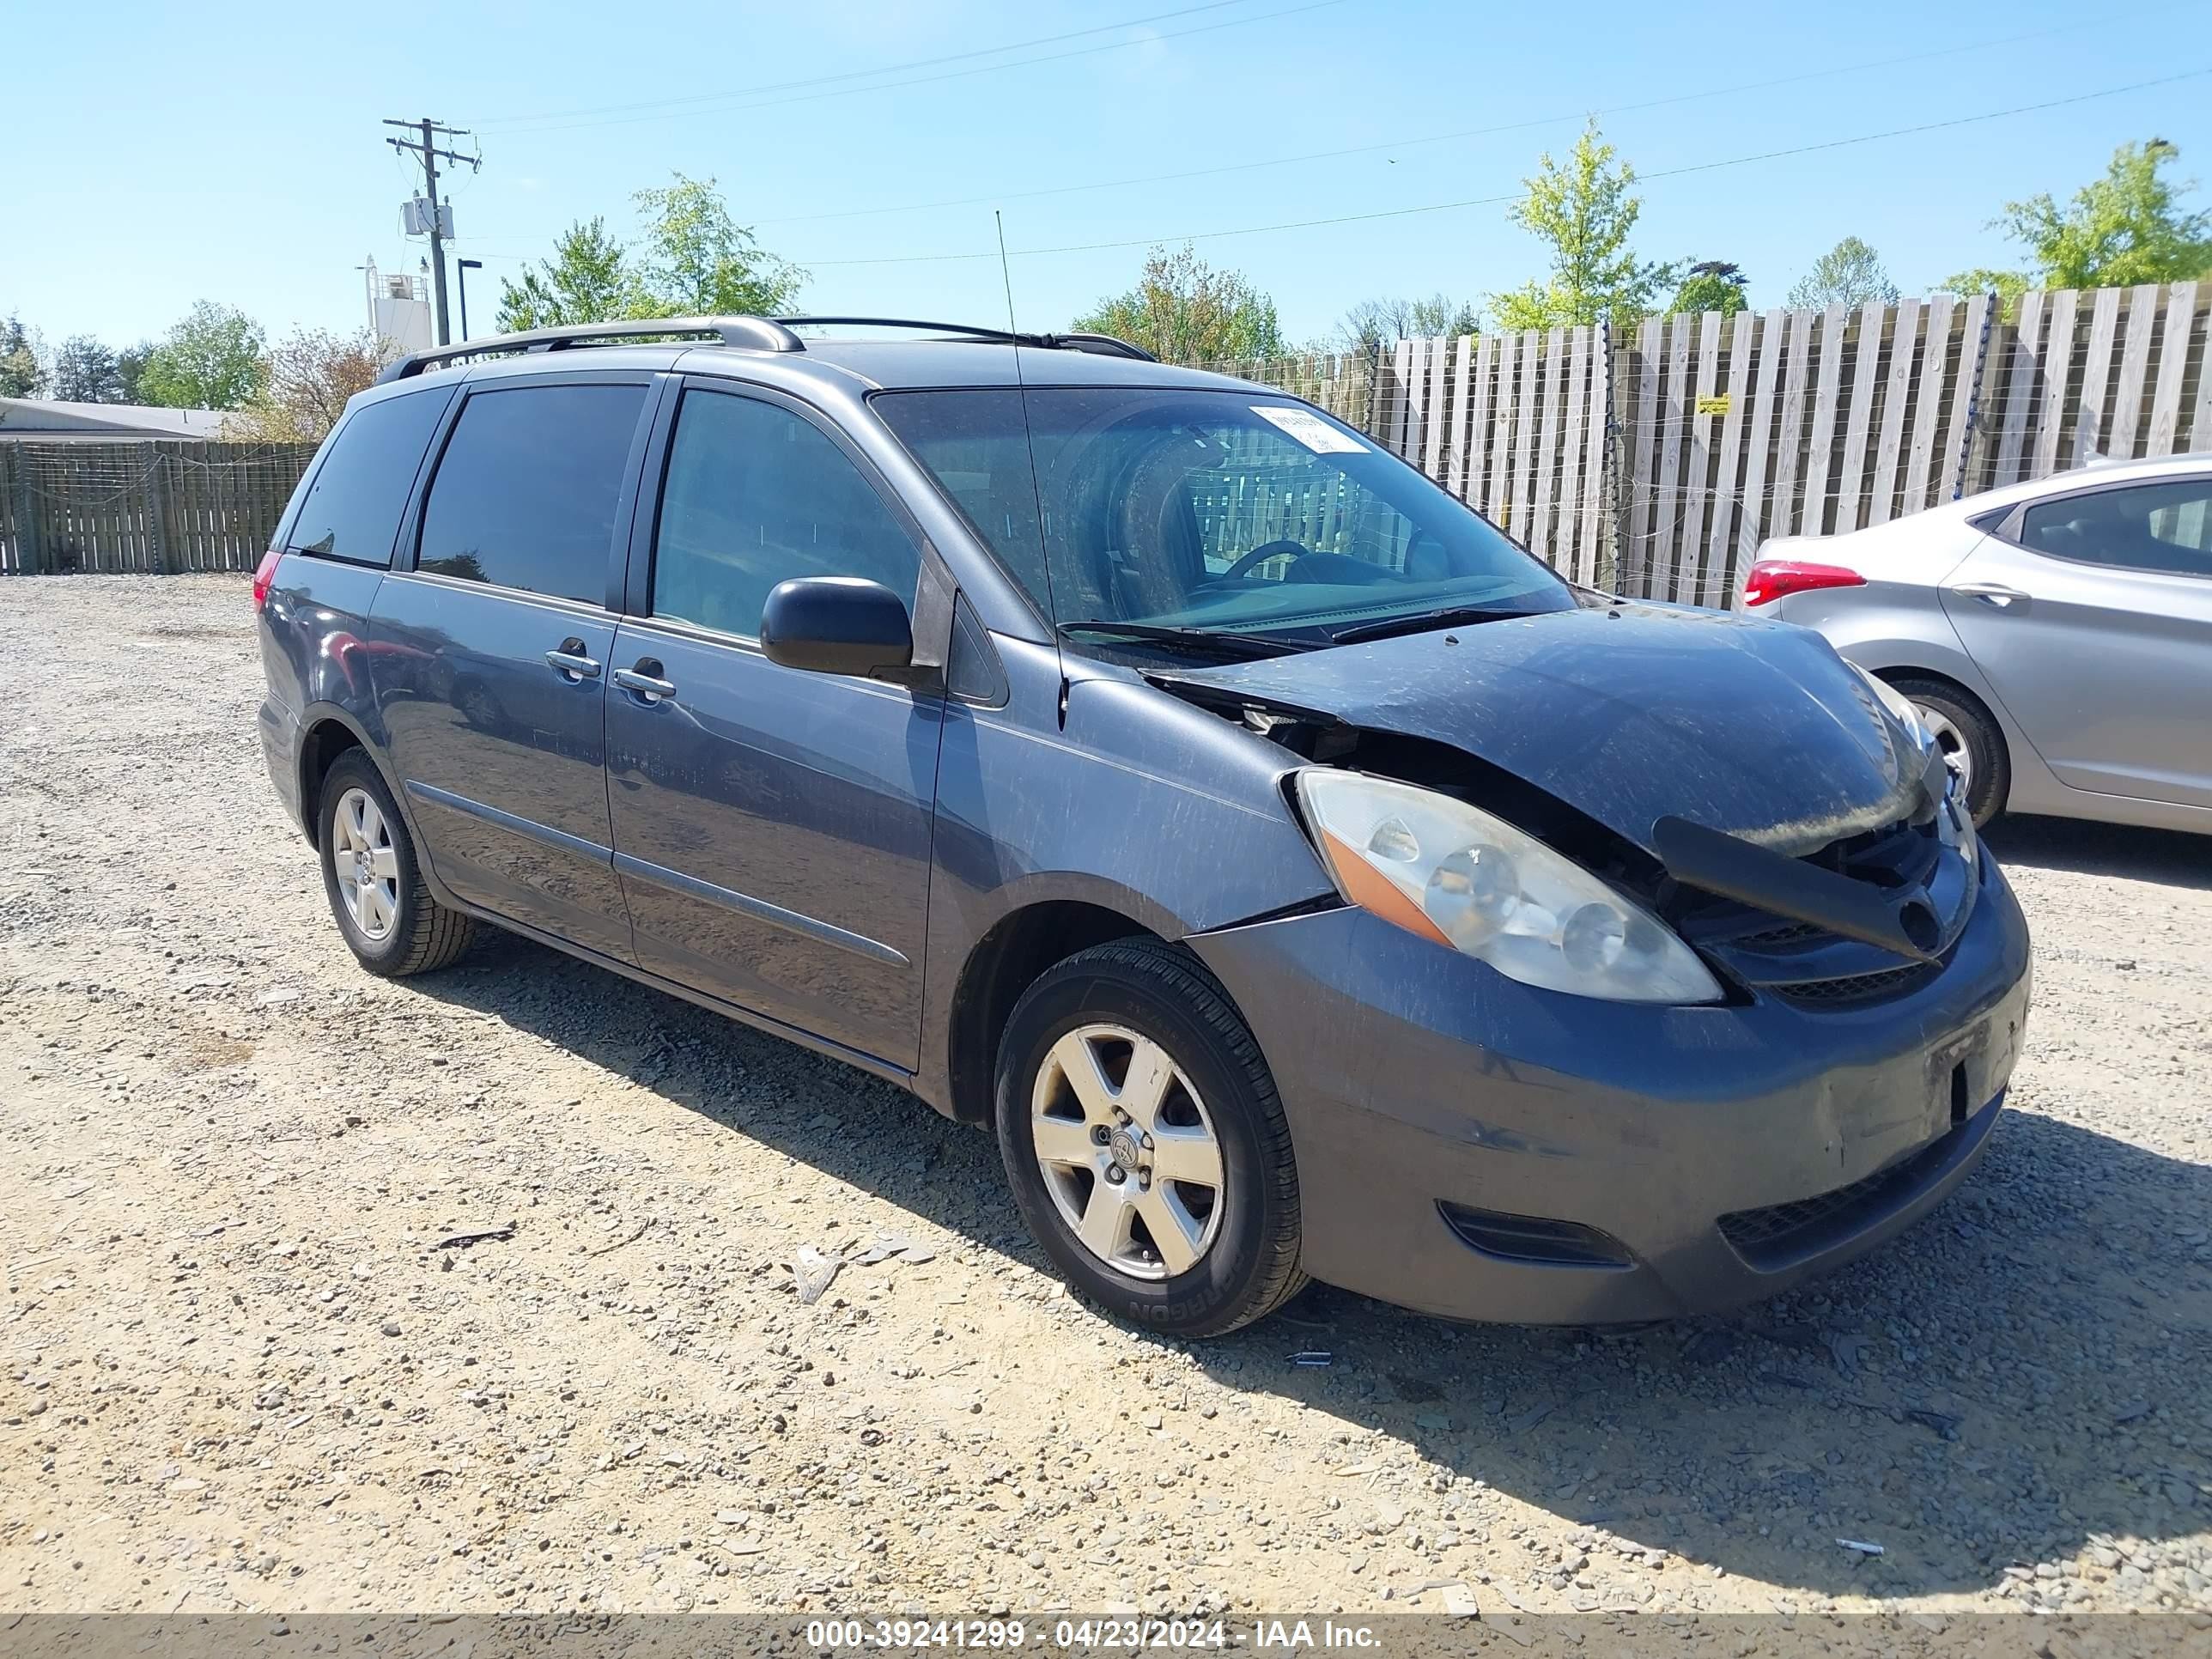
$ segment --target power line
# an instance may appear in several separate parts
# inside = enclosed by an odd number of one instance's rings
[[[505,128],[542,121],[556,121],[643,110],[663,110],[885,76],[1046,46],[1251,3],[1248,0],[1208,0],[1204,3],[1060,33],[834,75],[724,89],[719,92],[605,106],[495,118],[486,128]]]
[[[2159,78],[1976,114],[1637,174],[1638,183],[1834,149],[2045,111],[2212,76],[2212,69],[2201,69]],[[1524,199],[1521,191],[1493,196],[1226,229],[1152,234],[1135,238],[1011,250],[1009,258],[1127,249],[1350,224],[1500,204]],[[911,254],[836,259],[805,258],[793,261],[808,268],[959,262],[998,258],[996,250],[970,252]]]
[[[1343,3],[1346,0],[1308,0],[1308,3],[1181,30],[1157,33],[998,64],[862,86],[803,92],[791,97],[708,106],[725,112],[749,111],[926,84],[1044,64],[1292,16]],[[638,113],[504,130],[534,134],[555,132],[663,118],[672,115],[702,112],[653,107]]]
[[[1949,47],[1821,69],[1618,106],[1434,134],[1192,169],[963,198],[767,218],[755,222],[763,225],[811,223],[1034,199],[1167,182],[1178,182],[1486,137],[1585,119],[1634,113],[1682,104],[2020,44],[2106,24],[2099,18],[1990,40],[1977,40]]]

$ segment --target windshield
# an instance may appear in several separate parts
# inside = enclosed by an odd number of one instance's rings
[[[1573,608],[1566,585],[1468,507],[1368,440],[1301,405],[1255,392],[1122,387],[1030,389],[1025,429],[1021,392],[1009,388],[878,394],[873,406],[951,496],[1044,617],[1078,638],[1107,639],[1118,622],[1162,637],[1232,635],[1318,645],[1336,635],[1443,612],[1523,614]]]

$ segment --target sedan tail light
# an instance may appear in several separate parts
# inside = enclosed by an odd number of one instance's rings
[[[1742,593],[1746,606],[1757,606],[1802,592],[1865,585],[1865,578],[1853,569],[1836,565],[1788,560],[1758,560],[1751,568]]]
[[[264,608],[282,556],[280,550],[271,549],[264,553],[256,569],[252,589],[252,601],[257,612]]]

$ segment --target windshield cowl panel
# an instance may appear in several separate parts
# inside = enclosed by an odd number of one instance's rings
[[[1242,636],[1220,647],[1224,657],[1323,647],[1347,630],[1392,632],[1575,608],[1570,587],[1470,508],[1369,440],[1303,404],[1269,392],[1127,386],[967,389],[878,393],[871,404],[1070,647],[1115,653],[1202,651],[1206,634]]]

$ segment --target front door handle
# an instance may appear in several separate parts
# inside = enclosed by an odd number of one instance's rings
[[[614,684],[632,693],[639,702],[651,706],[672,696],[677,689],[673,683],[660,677],[662,665],[657,659],[641,658],[634,669],[616,669],[611,676]]]
[[[586,654],[586,642],[579,637],[572,636],[563,641],[560,647],[545,653],[547,663],[572,684],[599,678],[602,671],[602,664]]]
[[[2000,610],[2008,609],[2017,602],[2026,602],[2029,597],[2025,592],[2001,583],[1981,582],[1955,586],[1949,590],[1956,596],[1972,599]]]

